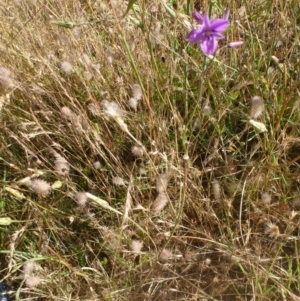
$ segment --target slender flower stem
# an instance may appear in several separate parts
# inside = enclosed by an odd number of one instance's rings
[[[201,80],[199,88],[199,93],[197,102],[192,111],[187,122],[186,127],[188,129],[191,123],[194,118],[196,111],[199,107],[199,104],[201,104],[203,92],[204,80]],[[204,60],[202,66],[202,75],[206,72],[208,63],[208,57],[206,56],[205,55]]]

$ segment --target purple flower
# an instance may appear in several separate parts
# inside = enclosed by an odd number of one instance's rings
[[[206,14],[202,17],[198,12],[193,12],[193,16],[196,21],[201,25],[199,29],[195,29],[190,32],[187,37],[187,41],[194,43],[199,43],[202,50],[204,54],[208,55],[212,55],[216,50],[218,45],[218,41],[225,37],[220,33],[226,30],[230,23],[228,20],[228,12],[226,12],[223,18],[219,19],[210,20],[208,14]]]

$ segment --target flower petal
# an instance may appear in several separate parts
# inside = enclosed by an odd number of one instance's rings
[[[228,20],[229,18],[229,13],[230,13],[229,9],[226,9],[223,16],[223,19]]]
[[[214,39],[219,40],[224,38],[224,37],[221,33],[217,32],[212,32],[211,35]]]
[[[225,31],[230,24],[231,23],[227,20],[223,19],[215,19],[211,22],[210,27],[211,30],[220,32]]]
[[[212,55],[216,50],[218,45],[218,41],[215,39],[210,37],[210,38],[205,39],[200,45],[202,50],[204,54],[208,55]]]
[[[188,35],[186,39],[191,43],[198,43],[202,41],[205,37],[205,36],[204,32],[200,29],[201,30],[192,30]]]
[[[193,18],[200,24],[204,23],[203,22],[203,17],[200,15],[201,14],[196,11],[195,10],[192,14]]]
[[[208,14],[204,14],[203,20],[204,26],[206,29],[207,30],[209,30],[211,28],[211,24]]]

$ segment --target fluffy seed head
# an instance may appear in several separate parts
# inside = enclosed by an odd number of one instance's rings
[[[13,76],[12,75],[11,71],[6,68],[2,67],[0,67],[0,83],[3,89],[5,90],[13,88],[15,85],[13,80],[11,76]]]
[[[167,261],[173,258],[173,254],[171,250],[165,248],[165,249],[162,250],[160,255],[160,259],[164,261]]]
[[[10,70],[4,67],[0,67],[0,77],[11,77],[12,73]]]
[[[102,102],[103,110],[104,114],[105,114],[113,118],[118,119],[122,119],[124,115],[124,112],[119,106],[116,102],[112,101],[109,101],[105,100]]]
[[[154,213],[158,213],[162,211],[164,209],[168,202],[168,198],[166,194],[164,192],[160,192],[156,199],[155,200],[152,206],[152,210]]]
[[[263,192],[261,195],[261,201],[266,204],[270,204],[271,202],[271,194],[267,192]]]
[[[280,234],[280,231],[278,226],[271,222],[270,222],[266,225],[265,232],[266,234],[270,234],[268,235],[273,238],[277,238]]]
[[[219,182],[220,181],[214,180],[212,184],[212,190],[214,198],[216,201],[220,201],[221,199],[221,186]]]
[[[91,65],[91,61],[88,55],[87,54],[83,54],[80,58],[80,62],[86,67],[90,66]]]
[[[131,244],[131,248],[132,252],[137,253],[135,254],[141,253],[141,250],[143,246],[143,242],[138,240],[133,240]]]
[[[65,61],[61,63],[61,69],[64,73],[69,74],[71,74],[73,71],[73,67],[69,62]]]
[[[202,108],[204,116],[208,116],[211,115],[212,111],[212,110],[211,106],[207,105],[203,106],[203,110]]]
[[[142,90],[139,84],[135,84],[132,86],[132,90],[133,98],[134,98],[138,101],[142,99],[143,93],[142,95]]]
[[[140,157],[139,158],[143,157],[144,153],[144,151],[142,147],[138,146],[133,146],[131,150],[133,155],[136,157]]]
[[[75,199],[78,205],[78,206],[83,207],[85,206],[88,200],[87,196],[85,192],[79,192],[75,195]]]
[[[111,64],[113,63],[113,58],[114,60],[113,56],[113,52],[109,49],[105,51],[106,58],[108,63]]]
[[[57,153],[54,154],[55,158],[55,170],[59,175],[66,176],[69,174],[70,168],[69,164],[66,159],[61,156]]]
[[[146,175],[147,174],[147,170],[143,167],[140,167],[138,173],[139,171],[139,175]]]
[[[32,288],[36,287],[40,284],[42,283],[42,279],[38,276],[29,276],[25,278],[25,283],[28,288]]]
[[[95,161],[93,164],[93,167],[98,170],[99,169],[101,168],[101,163],[99,161]]]
[[[34,261],[30,260],[28,261],[23,264],[22,271],[24,275],[27,275],[31,274],[35,269],[36,271],[37,265]]]
[[[263,112],[264,108],[264,104],[262,99],[258,96],[254,96],[251,101],[251,106],[250,117],[251,119],[255,119],[259,117]]]
[[[138,101],[138,100],[134,98],[130,98],[128,102],[128,103],[130,107],[131,108],[135,111],[137,111]]]
[[[85,71],[83,75],[84,75],[84,78],[88,81],[90,81],[93,77],[92,73],[88,71]]]
[[[159,193],[164,192],[165,192],[165,191],[167,187],[168,181],[168,177],[167,173],[163,173],[161,174],[157,177],[156,184],[156,189]]]
[[[126,184],[123,178],[117,176],[112,178],[112,183],[117,186],[126,186]]]
[[[101,109],[97,103],[93,102],[91,102],[87,107],[89,111],[90,111],[92,115],[97,116],[101,115]]]
[[[73,118],[74,114],[71,109],[70,110],[67,106],[63,106],[61,109],[61,113],[64,118],[68,120],[71,120]]]
[[[39,179],[35,179],[30,181],[30,186],[34,192],[35,192],[40,195],[48,195],[51,191],[52,188],[50,183],[46,182],[45,180]]]

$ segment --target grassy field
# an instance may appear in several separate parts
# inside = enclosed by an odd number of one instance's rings
[[[300,300],[300,223],[300,91],[300,5],[298,0],[138,0],[124,17],[129,2],[120,0],[67,0],[63,1],[21,0],[1,0],[0,7],[0,175],[0,278],[12,287],[14,300],[194,301],[215,300],[237,301]],[[197,44],[187,43],[186,36],[197,25],[191,12],[209,13],[212,19],[222,17],[226,9],[230,10],[229,25],[213,56],[205,56]],[[241,47],[229,48],[228,42],[245,41]]]

